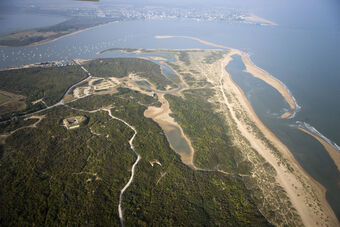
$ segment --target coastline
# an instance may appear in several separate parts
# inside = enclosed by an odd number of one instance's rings
[[[294,98],[291,94],[290,92],[283,83],[268,73],[254,64],[250,59],[248,54],[240,51],[240,55],[244,64],[246,68],[244,71],[245,72],[249,73],[255,77],[262,80],[269,85],[276,89],[286,101],[290,107],[289,111],[281,115],[281,118],[290,118],[294,113],[297,110],[298,106]]]
[[[320,142],[325,149],[327,151],[331,158],[334,162],[337,167],[337,168],[340,173],[340,152],[338,151],[332,146],[324,140],[318,136],[311,132],[307,130],[306,129],[299,126],[297,126],[297,130],[298,129],[303,132],[308,134],[309,135],[313,137]]]
[[[56,41],[63,38],[83,32],[89,30],[99,27],[107,25],[113,23],[120,22],[118,21],[113,21],[102,24],[98,24],[100,25],[93,26],[86,28],[80,29],[70,33],[62,35],[58,37],[52,39],[48,39],[48,38],[43,40],[26,45],[20,46],[12,46],[0,45],[0,49],[2,47],[12,48],[19,47],[23,47],[38,46],[44,44],[45,44]]]
[[[284,189],[301,218],[304,225],[309,226],[314,226],[323,220],[323,225],[339,226],[339,223],[334,213],[326,199],[326,192],[325,188],[306,173],[304,169],[299,164],[289,150],[279,139],[274,133],[270,131],[258,117],[250,104],[241,88],[233,81],[229,73],[225,69],[224,78],[227,78],[225,89],[232,89],[234,86],[233,92],[235,96],[239,100],[241,105],[258,127],[271,142],[273,142],[283,156],[290,164],[294,168],[294,172],[290,172],[284,165],[280,165],[279,161],[271,151],[265,147],[252,135],[247,131],[246,126],[242,125],[242,122],[238,121],[238,127],[244,136],[249,140],[251,144],[267,162],[273,166],[277,173],[277,181]],[[221,67],[224,69],[227,64],[231,61],[231,57],[234,53],[233,51],[224,58]],[[315,212],[315,207],[311,206],[307,201],[312,201],[316,198],[319,203],[320,201],[320,210]],[[231,103],[225,103],[230,107]],[[306,191],[306,185],[309,190],[310,191]],[[232,107],[230,112],[234,112]],[[235,112],[231,114],[235,117]],[[237,121],[237,117],[233,119]]]
[[[250,59],[248,54],[240,50],[236,49],[226,46],[199,39],[199,38],[188,36],[174,36],[166,35],[162,36],[158,35],[154,38],[159,39],[180,38],[191,39],[206,45],[224,49],[228,49],[235,54],[240,55],[244,64],[246,68],[244,71],[249,73],[253,76],[263,81],[277,90],[286,101],[290,107],[290,110],[282,114],[280,118],[290,118],[294,117],[298,106],[294,98],[286,86],[282,82],[254,64]]]

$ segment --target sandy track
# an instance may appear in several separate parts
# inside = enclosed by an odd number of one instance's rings
[[[298,106],[296,103],[295,99],[291,94],[287,87],[280,81],[265,71],[255,65],[250,59],[247,53],[244,52],[237,49],[232,48],[222,45],[217,44],[200,39],[195,37],[187,36],[155,36],[155,38],[159,39],[178,38],[182,38],[194,40],[206,45],[210,46],[224,49],[228,49],[234,54],[240,55],[246,67],[245,72],[247,72],[271,86],[278,91],[290,106],[290,110],[285,113],[281,115],[281,118],[290,118],[294,116]]]
[[[308,175],[297,162],[288,149],[259,119],[241,89],[232,81],[231,77],[225,69],[225,66],[232,60],[233,51],[221,62],[221,68],[222,72],[220,85],[224,98],[225,104],[229,107],[232,116],[237,125],[238,129],[244,137],[248,139],[251,145],[266,161],[272,165],[277,173],[277,181],[284,189],[301,218],[304,225],[307,226],[314,226],[319,225],[324,226],[328,225],[333,226],[338,226],[339,223],[333,211],[327,202],[325,196],[325,189]],[[269,149],[265,145],[261,140],[257,139],[255,135],[250,132],[245,124],[237,118],[234,109],[241,108],[247,112],[247,114],[256,125],[270,141],[272,141],[275,146],[286,160],[293,167],[294,171],[291,173],[285,165],[280,164],[280,161],[274,153]],[[224,91],[228,91],[228,94],[233,93],[240,106],[238,106],[233,102],[228,101],[227,97],[225,96]],[[320,201],[320,206],[317,206],[318,201]]]
[[[134,131],[134,135],[131,137],[129,141],[130,147],[133,152],[136,156],[137,158],[136,160],[132,166],[131,171],[131,175],[128,182],[127,183],[121,190],[119,198],[119,202],[118,209],[121,226],[124,226],[124,221],[122,207],[121,203],[122,203],[124,193],[131,184],[133,181],[135,174],[135,169],[138,163],[141,159],[141,156],[136,152],[133,144],[133,140],[134,140],[137,133],[136,129],[125,121],[112,115],[111,110],[109,109],[103,109],[108,112],[109,116],[113,119],[117,120],[123,123],[127,126]]]

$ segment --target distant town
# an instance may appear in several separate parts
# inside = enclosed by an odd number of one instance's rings
[[[42,7],[38,5],[31,5],[30,9],[31,11],[51,13],[68,16],[85,17],[112,18],[122,20],[175,20],[187,20],[206,21],[219,21],[251,24],[264,25],[274,25],[274,23],[272,22],[256,16],[250,12],[234,8],[170,8],[154,6],[136,7],[129,5],[115,5],[115,7],[106,7],[103,5],[95,7],[91,6],[85,7],[68,7],[63,9],[57,8],[53,6],[47,7],[46,6]]]

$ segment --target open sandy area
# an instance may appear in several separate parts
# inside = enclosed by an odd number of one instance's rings
[[[175,127],[179,129],[181,133],[181,135],[187,142],[189,146],[190,150],[190,154],[188,155],[187,155],[180,153],[179,154],[183,163],[194,169],[196,169],[195,164],[194,166],[193,160],[194,150],[191,144],[191,141],[187,138],[179,124],[170,116],[171,112],[168,101],[164,98],[164,94],[159,94],[158,97],[159,97],[159,101],[163,104],[159,107],[150,106],[145,110],[144,115],[144,116],[148,118],[152,118],[156,123],[158,123],[161,128],[165,131],[169,130],[171,127]],[[171,149],[175,150],[171,145],[170,143]]]
[[[332,146],[326,142],[326,141],[312,133],[305,129],[300,127],[298,127],[298,129],[312,136],[316,139],[323,145],[325,149],[329,154],[337,167],[337,168],[340,173],[340,152],[338,151]]]
[[[187,36],[155,36],[155,38],[159,39],[178,38],[182,38],[194,40],[209,46],[225,49],[229,49],[233,54],[237,54],[241,56],[242,60],[246,67],[245,73],[246,71],[255,77],[262,80],[277,90],[283,97],[289,105],[291,109],[287,112],[281,115],[281,118],[288,118],[292,116],[292,115],[295,111],[297,107],[296,103],[293,96],[292,96],[287,88],[278,80],[265,71],[255,65],[250,59],[247,53],[244,52],[237,49],[232,48],[222,45],[217,44],[199,39],[199,38]]]
[[[231,110],[231,114],[236,123],[239,130],[250,142],[252,147],[256,149],[265,160],[272,165],[277,173],[277,180],[287,193],[291,201],[301,218],[304,225],[307,226],[315,226],[319,225],[324,226],[338,226],[339,224],[335,215],[325,198],[325,189],[308,175],[297,162],[288,149],[259,119],[241,89],[232,80],[230,75],[224,70],[222,72],[223,82],[221,85],[225,91],[232,92],[239,102],[239,107],[246,111],[251,120],[255,122],[256,126],[262,131],[267,138],[271,141],[294,170],[291,172],[286,166],[281,164],[276,155],[249,131],[244,123],[237,118],[235,112]],[[221,67],[224,69],[227,64],[231,61],[232,52],[221,62]],[[225,98],[226,105],[232,110],[236,102],[229,102],[227,98]]]
[[[219,66],[215,65],[210,68],[205,65],[195,64],[200,75],[205,75],[208,81],[212,83],[219,88],[222,97],[218,98],[219,102],[223,102],[229,111],[230,117],[235,124],[237,129],[237,133],[248,140],[252,149],[255,149],[260,156],[275,169],[276,174],[275,181],[281,186],[300,219],[293,221],[294,225],[317,226],[339,226],[339,223],[333,211],[326,200],[324,187],[308,175],[295,159],[289,150],[261,121],[258,117],[241,89],[232,79],[225,68],[232,59],[232,56],[236,54],[240,55],[246,66],[246,72],[248,72],[272,86],[282,95],[290,106],[291,110],[283,115],[282,118],[291,116],[297,107],[294,99],[284,85],[269,74],[264,71],[253,64],[246,53],[229,47],[229,52],[218,62]],[[247,121],[255,122],[256,127],[260,130],[268,141],[278,150],[278,154],[268,146],[266,142],[257,136],[255,132],[250,128]],[[213,44],[193,37],[179,36],[156,36],[156,38],[172,38],[179,37],[192,39],[211,46],[228,49],[225,46]],[[159,114],[157,124],[165,117]],[[242,113],[244,117],[238,117],[239,113]],[[203,61],[194,61],[198,63]],[[186,71],[184,68],[180,70]]]

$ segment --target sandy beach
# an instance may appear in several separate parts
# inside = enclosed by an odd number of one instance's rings
[[[235,112],[231,111],[233,118],[236,122],[239,130],[249,141],[254,149],[255,148],[264,159],[273,166],[277,173],[277,180],[282,187],[283,187],[301,218],[304,225],[307,226],[314,226],[318,225],[325,226],[338,226],[339,223],[333,211],[329,205],[325,197],[325,188],[322,186],[309,176],[297,162],[289,150],[260,120],[257,116],[243,92],[231,78],[227,71],[223,70],[224,75],[223,76],[224,79],[223,88],[228,91],[232,90],[240,105],[248,114],[252,121],[254,121],[256,125],[275,146],[286,160],[290,164],[294,170],[293,172],[289,171],[286,166],[280,164],[280,162],[274,153],[269,149],[247,129],[247,127],[244,123],[237,119]],[[227,64],[232,60],[231,56],[235,53],[231,52],[223,61],[221,67],[224,69]],[[228,102],[225,98],[226,105],[231,107],[236,104]]]
[[[244,63],[246,68],[244,71],[251,74],[251,75],[262,80],[274,88],[279,92],[289,105],[291,110],[281,115],[281,118],[289,118],[297,108],[297,105],[293,97],[290,93],[288,89],[278,80],[265,71],[253,64],[253,63],[250,59],[247,53],[243,52],[240,51],[240,55]]]
[[[334,147],[329,144],[324,140],[316,135],[305,129],[301,127],[298,127],[298,129],[312,136],[316,139],[322,144],[325,149],[329,154],[332,159],[337,167],[337,168],[340,173],[340,152],[335,149]]]
[[[224,49],[228,49],[234,54],[240,55],[246,67],[245,72],[249,73],[255,77],[262,80],[266,83],[271,86],[278,91],[290,106],[290,110],[285,113],[281,115],[281,118],[288,118],[292,116],[298,107],[294,98],[284,84],[274,77],[265,71],[255,65],[250,59],[247,53],[244,52],[237,49],[232,48],[222,45],[217,44],[199,39],[199,38],[187,36],[155,36],[155,38],[159,39],[178,38],[182,38],[194,40],[206,45],[210,46]]]
[[[297,106],[294,99],[287,88],[279,81],[252,63],[247,54],[239,50],[203,41],[197,38],[182,36],[176,36],[177,37],[192,39],[211,46],[228,49],[229,51],[225,56],[223,60],[220,60],[220,78],[219,80],[220,88],[224,101],[230,112],[231,117],[236,124],[237,129],[241,135],[249,141],[251,147],[257,151],[259,155],[275,169],[276,175],[276,182],[283,188],[287,195],[292,206],[296,211],[301,220],[301,224],[308,226],[339,226],[339,222],[333,211],[327,201],[325,195],[326,191],[324,187],[307,174],[297,161],[289,150],[262,122],[258,117],[240,87],[233,81],[231,75],[224,69],[232,59],[232,56],[236,54],[240,55],[246,66],[246,72],[248,72],[272,86],[282,95],[290,106],[291,110],[280,117],[284,118],[289,117],[295,111]],[[245,113],[246,118],[249,118],[263,134],[274,146],[279,152],[278,154],[267,146],[249,127],[245,120],[239,118],[237,115],[240,111]],[[211,70],[211,81],[216,82],[216,76],[212,75],[216,72]],[[157,36],[155,38],[175,38],[175,36]]]

